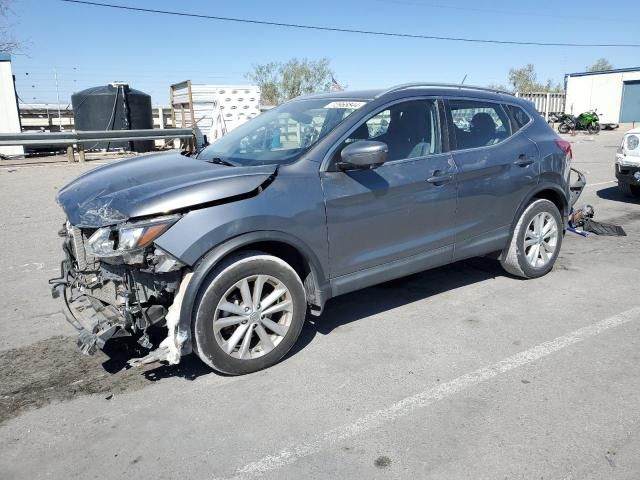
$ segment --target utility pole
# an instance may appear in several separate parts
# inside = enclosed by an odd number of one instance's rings
[[[55,67],[54,70],[54,77],[56,86],[56,90],[58,109],[58,113],[59,129],[60,133],[62,130],[61,113],[61,109],[59,91],[58,82],[57,71]]]

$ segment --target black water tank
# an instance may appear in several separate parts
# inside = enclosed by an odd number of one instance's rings
[[[148,129],[153,129],[153,122],[151,97],[143,92],[129,88],[127,84],[110,84],[103,86],[90,88],[74,94],[71,98],[76,130],[89,131]],[[85,145],[85,149],[94,149],[117,148],[130,149],[129,141],[121,142],[106,142]],[[154,140],[149,140],[132,142],[133,151],[140,152],[146,152],[154,149]]]

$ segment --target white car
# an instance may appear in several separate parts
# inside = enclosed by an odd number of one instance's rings
[[[619,186],[626,196],[631,196],[636,198],[640,198],[640,128],[636,128],[627,132],[624,137],[621,145],[616,154],[616,164],[615,171]]]

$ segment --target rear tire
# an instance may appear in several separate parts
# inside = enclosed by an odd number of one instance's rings
[[[199,297],[192,327],[194,351],[202,361],[215,370],[230,375],[240,375],[253,372],[272,366],[288,353],[295,343],[303,327],[307,307],[304,287],[298,275],[290,265],[276,257],[255,250],[234,255],[222,262],[208,277],[208,281]]]
[[[561,216],[555,204],[545,199],[539,199],[532,202],[524,211],[518,220],[508,247],[503,253],[500,262],[505,271],[515,276],[529,279],[543,276],[552,269],[560,250],[563,236],[563,225]]]
[[[621,190],[626,197],[636,198],[640,198],[640,186],[633,185],[626,183],[619,183],[618,185]]]
[[[562,134],[567,134],[569,131],[570,130],[568,125],[565,123],[560,123],[560,124],[558,127],[558,132]]]

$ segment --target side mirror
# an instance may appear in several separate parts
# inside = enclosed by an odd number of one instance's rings
[[[386,143],[377,141],[360,140],[346,146],[341,152],[341,162],[338,162],[338,168],[342,170],[375,168],[383,164],[387,159],[388,151],[388,147]]]

